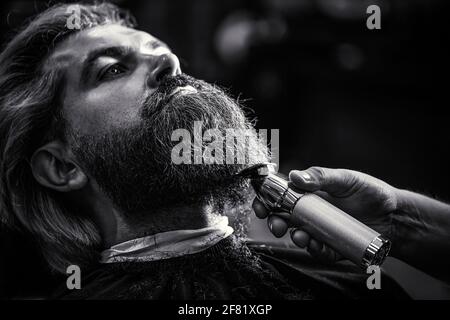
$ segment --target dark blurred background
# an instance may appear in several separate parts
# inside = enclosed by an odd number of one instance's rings
[[[222,85],[242,101],[258,118],[257,128],[280,129],[280,171],[286,172],[315,165],[356,169],[378,177],[397,187],[410,189],[447,201],[450,197],[449,119],[447,115],[449,48],[448,7],[445,0],[376,1],[350,0],[267,0],[237,1],[185,0],[121,1],[111,1],[129,10],[136,16],[140,28],[164,40],[180,58],[184,72],[199,78]],[[56,282],[45,273],[32,273],[43,264],[39,256],[31,250],[33,243],[19,235],[5,233],[1,235],[0,280],[0,297],[23,296],[34,297]],[[52,1],[1,1],[0,34],[3,43],[28,18],[46,8]],[[366,26],[366,7],[376,3],[381,9],[381,30],[369,30]],[[261,232],[261,222],[255,222],[254,237],[266,237]],[[18,261],[13,266],[8,261]]]

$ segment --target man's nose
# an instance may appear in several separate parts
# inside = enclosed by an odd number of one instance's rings
[[[152,64],[152,69],[149,74],[147,81],[147,83],[150,88],[154,88],[158,87],[162,80],[167,76],[172,76],[176,75],[181,74],[180,64],[177,56],[171,53],[166,53],[156,57]]]

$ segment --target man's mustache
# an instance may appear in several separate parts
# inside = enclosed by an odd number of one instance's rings
[[[185,74],[178,74],[180,75],[170,76],[170,75],[163,78],[157,89],[153,92],[144,97],[141,107],[142,112],[141,114],[143,119],[151,119],[155,115],[161,112],[169,102],[171,98],[171,95],[176,88],[181,87],[190,86],[200,91],[203,87],[200,80],[194,78]]]

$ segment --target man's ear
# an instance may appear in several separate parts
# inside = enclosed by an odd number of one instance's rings
[[[88,178],[78,165],[72,160],[72,156],[67,151],[66,147],[60,141],[52,141],[41,147],[35,151],[31,159],[31,166],[32,172],[35,178],[41,185],[58,191],[65,192],[80,189],[86,185],[88,181]]]

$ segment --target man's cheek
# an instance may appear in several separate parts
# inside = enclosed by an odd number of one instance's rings
[[[100,128],[117,127],[121,127],[125,124],[130,124],[140,120],[140,102],[138,99],[124,95],[120,96],[116,93],[112,93],[108,96],[104,96],[98,100],[98,97],[94,100],[89,101],[86,105],[88,107],[85,113],[85,121],[86,121]]]
[[[138,121],[140,120],[141,105],[143,101],[143,97],[145,93],[140,82],[128,78],[123,81],[116,81],[108,88],[107,92],[102,93],[102,99],[97,99],[97,103],[102,106],[102,109],[104,113],[109,115],[113,124],[128,123]]]
[[[84,104],[80,107],[66,113],[66,117],[74,130],[82,134],[90,134],[92,135],[107,132],[114,128],[120,128],[127,127],[139,121],[140,121],[139,114],[134,106],[123,105],[127,102],[120,102],[116,101],[112,102],[107,101],[103,101],[101,105],[99,101],[97,104]],[[124,103],[121,105],[117,103]]]

